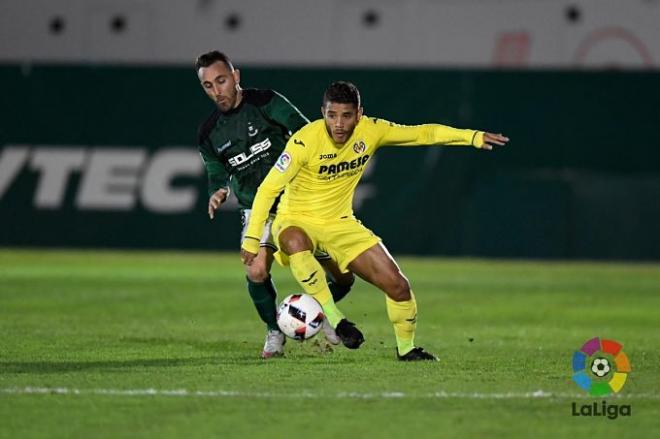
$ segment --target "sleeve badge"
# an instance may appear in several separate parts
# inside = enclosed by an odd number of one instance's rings
[[[275,168],[279,171],[283,173],[287,170],[291,162],[291,157],[287,152],[283,152],[278,158],[274,165]]]

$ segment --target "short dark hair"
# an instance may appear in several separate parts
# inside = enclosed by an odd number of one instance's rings
[[[195,67],[196,71],[203,67],[207,67],[211,65],[216,62],[223,62],[232,72],[234,69],[233,64],[228,56],[222,52],[215,50],[209,52],[201,54],[197,58],[195,62]]]
[[[350,82],[344,81],[336,81],[329,85],[325,91],[323,97],[323,106],[325,106],[327,102],[342,103],[354,104],[358,109],[361,105],[361,100],[359,91],[355,85]]]

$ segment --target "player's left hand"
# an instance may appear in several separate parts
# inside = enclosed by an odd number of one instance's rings
[[[483,138],[484,142],[480,149],[488,150],[492,150],[494,145],[503,146],[509,141],[509,138],[504,136],[500,133],[496,134],[485,132]]]
[[[241,260],[244,265],[250,266],[257,255],[253,253],[249,252],[244,249],[241,248],[240,254]]]
[[[213,220],[214,218],[215,212],[226,200],[229,194],[229,190],[226,188],[221,188],[214,193],[213,193],[209,199],[208,206],[208,214],[210,219]]]

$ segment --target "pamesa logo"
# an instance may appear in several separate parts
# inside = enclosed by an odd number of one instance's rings
[[[624,352],[622,344],[614,340],[594,337],[583,344],[580,350],[574,352],[572,357],[573,381],[581,388],[594,397],[604,397],[614,393],[619,393],[624,386],[631,369],[630,361]],[[608,405],[604,399],[600,405],[596,403],[583,405],[578,408],[576,402],[572,404],[572,416],[606,416],[610,419],[616,419],[619,415],[630,416],[631,412],[631,405]]]

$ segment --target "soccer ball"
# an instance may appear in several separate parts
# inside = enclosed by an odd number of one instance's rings
[[[599,377],[603,377],[608,374],[610,370],[610,366],[608,360],[605,358],[598,358],[593,361],[591,371],[592,369],[592,373]]]
[[[301,341],[312,337],[320,331],[324,316],[321,305],[312,297],[306,294],[294,294],[285,298],[279,306],[277,313],[277,323],[281,331],[288,337]]]

